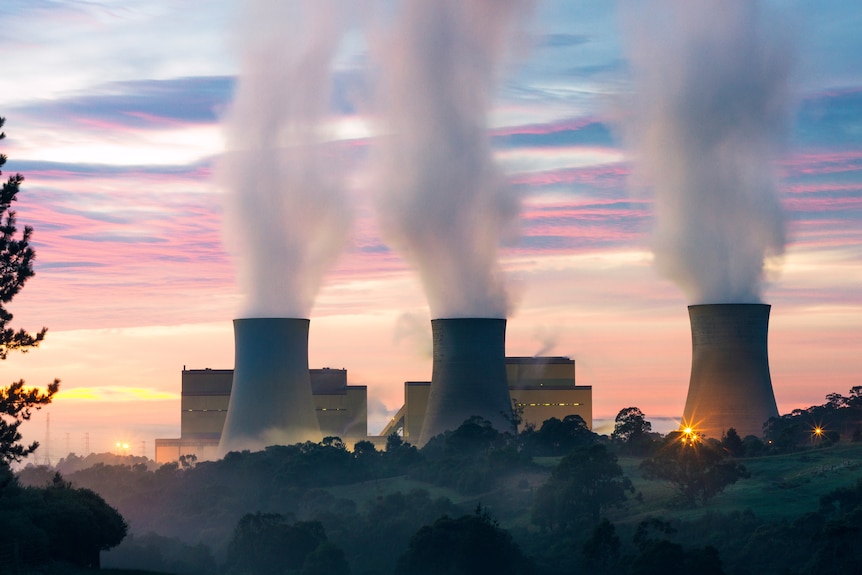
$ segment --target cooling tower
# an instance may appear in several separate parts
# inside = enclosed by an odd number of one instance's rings
[[[692,360],[690,384],[683,417],[686,424],[694,425],[696,429],[710,437],[718,438],[730,427],[735,428],[741,438],[747,435],[763,436],[762,424],[778,413],[772,386],[768,362],[767,341],[770,306],[763,304],[711,304],[689,306],[692,337]]]
[[[433,437],[448,430],[454,430],[471,416],[479,416],[491,422],[498,431],[509,431],[511,424],[507,418],[512,414],[505,364],[505,319],[474,318],[432,319],[433,345],[432,380],[428,404],[419,441],[420,447]]]
[[[307,441],[320,442],[321,434],[313,402],[308,365],[308,344],[309,320],[288,318],[252,318],[234,320],[235,348],[235,366],[229,406],[218,449],[222,455],[235,450],[259,450],[269,445],[279,444],[284,445]]]

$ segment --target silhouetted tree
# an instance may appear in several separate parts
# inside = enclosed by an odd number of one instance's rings
[[[49,542],[49,552],[52,559],[84,567],[100,567],[100,552],[118,545],[126,535],[128,527],[123,517],[100,496],[89,489],[75,489],[57,473],[51,485],[45,488],[27,488],[24,495],[30,503],[32,523],[47,534]]]
[[[592,535],[582,546],[581,551],[586,565],[600,573],[606,573],[617,572],[621,554],[621,542],[616,533],[614,525],[604,518],[594,529]]]
[[[422,527],[411,539],[407,551],[399,558],[395,575],[427,575],[492,573],[496,575],[526,575],[533,571],[532,565],[523,555],[509,533],[504,530],[481,509],[477,509],[476,513],[453,519],[447,516],[442,517],[429,526]]]
[[[16,330],[9,325],[14,317],[5,307],[23,287],[27,280],[34,275],[33,264],[36,254],[29,244],[33,229],[26,225],[21,235],[17,237],[16,213],[10,209],[13,202],[17,201],[17,195],[24,179],[22,175],[16,174],[7,178],[0,188],[0,360],[6,359],[10,351],[17,350],[24,352],[37,345],[44,339],[47,327],[31,335],[24,328]],[[0,466],[20,461],[38,448],[38,441],[26,446],[19,444],[22,437],[18,430],[21,423],[30,418],[32,409],[39,409],[50,402],[59,385],[56,379],[45,392],[25,389],[22,380],[0,389]],[[8,160],[4,154],[0,154],[0,169]],[[0,118],[0,129],[5,124],[5,118]],[[5,133],[0,132],[0,140],[5,139]]]
[[[327,539],[322,525],[317,521],[292,523],[284,515],[272,513],[258,513],[243,515],[236,527],[228,548],[227,572],[240,574],[248,572],[263,575],[281,575],[289,571],[297,571],[302,569],[307,557]]]
[[[197,456],[194,454],[184,454],[179,456],[179,464],[182,469],[190,469],[194,468],[197,462]]]
[[[364,440],[360,440],[354,444],[354,450],[353,448],[354,457],[359,458],[368,455],[374,455],[378,454],[375,445],[370,441]]]
[[[754,457],[762,455],[767,452],[767,445],[758,437],[753,435],[749,435],[743,438],[742,443],[744,455],[747,457]]]
[[[445,435],[445,448],[450,453],[457,453],[463,455],[473,455],[486,452],[494,446],[500,434],[493,427],[490,422],[479,416],[475,416],[468,419],[452,432]]]
[[[829,393],[824,404],[812,406],[805,409],[794,409],[791,413],[771,418],[764,424],[764,434],[773,452],[784,453],[814,447],[825,447],[835,443],[842,439],[854,441],[862,440],[862,386],[854,386],[846,397],[838,393]]]
[[[575,449],[560,461],[549,479],[537,492],[533,515],[533,522],[542,527],[557,530],[566,530],[582,524],[586,520],[594,525],[598,524],[603,510],[609,507],[623,504],[627,499],[626,493],[634,493],[634,488],[630,480],[625,476],[614,455],[603,444],[595,444],[588,447]]]
[[[862,558],[857,551],[859,539],[862,534],[862,514],[858,513],[854,516],[844,517],[840,519],[828,521],[821,530],[813,539],[815,550],[808,567],[804,572],[808,574],[841,575],[851,573],[862,573]]]
[[[410,469],[410,477],[439,485],[453,488],[463,493],[478,493],[491,489],[502,480],[517,472],[525,466],[531,464],[529,457],[516,449],[513,436],[508,433],[501,433],[494,429],[490,422],[481,417],[473,416],[464,421],[458,428],[438,435],[430,440],[421,451],[422,461]]]
[[[0,466],[7,465],[12,462],[19,462],[38,448],[39,443],[35,441],[28,446],[20,444],[22,437],[19,428],[22,422],[30,419],[33,409],[38,409],[50,403],[54,394],[58,391],[60,381],[56,380],[43,392],[37,389],[25,389],[23,379],[4,388],[0,388]]]
[[[465,510],[443,497],[432,498],[426,490],[415,489],[408,492],[397,491],[378,496],[365,504],[365,511],[348,537],[343,537],[337,540],[351,559],[351,566],[354,571],[360,573],[392,573],[400,551],[406,549],[411,536],[424,525],[430,524],[443,515],[456,516],[463,514]]]
[[[649,434],[651,431],[651,423],[645,419],[643,412],[638,407],[628,407],[619,411],[615,419],[615,427],[611,436],[613,440],[617,441],[627,447],[631,452],[641,453],[647,449],[651,440]]]
[[[421,459],[419,451],[415,446],[405,441],[396,433],[394,432],[387,436],[384,458],[386,462],[387,468],[396,473],[403,473],[412,465]]]
[[[682,432],[673,432],[667,435],[664,443],[653,457],[642,461],[640,467],[645,478],[668,481],[678,493],[683,503],[690,505],[702,503],[716,495],[735,482],[750,475],[744,466],[730,459],[722,449],[711,442],[690,436]]]
[[[710,546],[686,550],[679,544],[671,541],[667,538],[677,532],[667,521],[652,518],[643,521],[639,524],[632,540],[639,552],[632,560],[629,572],[633,575],[687,575],[694,573],[701,575],[723,575],[724,571],[717,550]],[[653,533],[661,535],[659,539]]]
[[[14,317],[5,307],[22,288],[28,279],[34,275],[33,264],[35,253],[29,244],[33,229],[26,225],[21,236],[17,239],[16,213],[9,208],[16,201],[20,186],[24,179],[20,173],[7,178],[0,189],[0,359],[5,359],[10,351],[18,349],[25,353],[29,348],[37,346],[44,338],[47,329],[43,327],[39,332],[31,334],[23,329],[15,330],[8,325]],[[6,163],[7,157],[0,153],[0,169]],[[0,129],[5,123],[5,118],[0,118]],[[0,140],[5,139],[5,133],[0,132]]]
[[[721,447],[727,451],[731,455],[735,457],[743,456],[744,452],[744,447],[743,442],[735,429],[731,427],[727,431],[723,436],[721,440]]]
[[[401,447],[405,443],[400,435],[396,432],[392,432],[387,436],[385,448],[386,452],[394,451]]]
[[[371,441],[362,440],[355,443],[353,450],[354,465],[357,470],[357,474],[363,477],[375,476],[386,475],[381,472],[383,453],[379,452]]]
[[[574,449],[589,446],[596,442],[598,436],[590,431],[585,421],[578,415],[568,415],[562,420],[551,418],[545,421],[537,431],[526,434],[525,450],[533,456],[562,456]]]
[[[789,414],[770,418],[764,425],[764,435],[772,451],[778,453],[786,453],[794,451],[810,439],[810,424],[803,422],[802,417],[804,410],[798,409]]]
[[[327,541],[322,543],[310,553],[304,563],[299,575],[350,575],[350,568],[342,550],[333,543]]]
[[[335,436],[327,436],[322,439],[322,445],[329,447],[333,447],[337,449],[346,450],[346,446],[343,441],[341,437]]]
[[[161,572],[179,575],[211,575],[219,572],[210,547],[203,544],[190,545],[177,538],[171,538],[152,533],[140,536],[129,536],[119,545],[102,558],[102,567],[144,570],[154,572]]]

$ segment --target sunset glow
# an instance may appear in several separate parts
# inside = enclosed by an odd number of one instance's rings
[[[82,453],[85,435],[91,451],[151,452],[155,437],[178,437],[182,368],[233,368],[232,320],[243,313],[234,246],[225,244],[225,193],[215,184],[216,160],[226,147],[223,119],[233,99],[239,63],[231,43],[234,4],[220,0],[201,6],[160,1],[130,3],[121,11],[111,2],[16,3],[3,13],[5,28],[15,33],[0,40],[5,55],[0,84],[0,115],[7,119],[0,151],[9,157],[3,177],[19,172],[26,177],[15,208],[20,225],[32,225],[37,272],[11,304],[15,327],[50,329],[40,348],[10,356],[3,366],[6,379],[44,387],[56,377],[63,381],[54,401],[21,428],[26,441],[45,441],[47,412],[53,438],[68,436],[71,451]],[[551,0],[539,4],[525,45],[505,69],[488,120],[491,152],[521,210],[503,240],[500,257],[511,300],[505,350],[510,356],[565,355],[575,359],[577,384],[593,386],[594,419],[612,419],[620,409],[634,404],[649,418],[681,416],[690,374],[691,336],[684,293],[655,270],[653,250],[656,202],[637,182],[636,159],[619,130],[633,86],[625,49],[628,34],[616,2]],[[770,304],[769,367],[780,413],[824,402],[824,395],[858,385],[862,366],[862,78],[858,7],[850,2],[819,4],[773,0],[767,10],[792,16],[804,38],[791,88],[796,105],[786,147],[777,163],[779,197],[787,219],[786,253],[765,263],[764,302]],[[403,403],[404,381],[430,381],[431,312],[417,273],[385,239],[377,213],[378,181],[373,162],[383,130],[372,105],[367,46],[351,37],[338,50],[325,129],[333,147],[346,154],[344,206],[352,219],[344,248],[325,276],[310,315],[309,366],[347,368],[350,385],[368,385],[369,433],[377,433]],[[56,439],[48,448],[55,460],[67,453]],[[697,437],[696,424],[680,427],[688,438]]]

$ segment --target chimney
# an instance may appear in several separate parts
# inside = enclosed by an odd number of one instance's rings
[[[763,436],[762,426],[771,417],[778,415],[768,364],[767,340],[770,306],[763,304],[710,304],[689,306],[692,337],[692,360],[690,384],[683,417],[684,423],[711,437],[718,438],[732,426],[742,438],[748,435]]]
[[[505,338],[506,320],[493,318],[432,319],[433,347],[432,382],[424,421],[418,445],[423,446],[433,437],[448,430],[454,430],[470,417],[479,416],[489,421],[500,432],[509,431],[511,426],[509,420],[512,410],[505,365]]]
[[[276,444],[285,445],[308,441],[320,442],[321,436],[312,395],[308,366],[308,346],[309,320],[289,318],[249,318],[234,320],[235,346],[235,366],[229,406],[219,445],[219,452],[223,455],[230,451],[243,450],[260,450],[267,446]]]

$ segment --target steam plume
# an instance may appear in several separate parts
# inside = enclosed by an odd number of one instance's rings
[[[654,0],[643,5],[637,15],[631,54],[636,86],[632,121],[627,132],[634,149],[636,178],[654,190],[656,202],[655,258],[658,269],[682,288],[691,303],[760,303],[765,258],[782,255],[785,243],[784,219],[777,193],[773,162],[785,131],[789,105],[788,76],[792,64],[786,39],[770,36],[759,12],[760,3],[752,0]]]
[[[280,0],[257,0],[243,4],[244,20],[238,26],[241,51],[241,70],[233,106],[224,123],[228,150],[221,163],[219,177],[227,193],[226,242],[235,255],[241,282],[247,296],[246,317],[308,317],[323,274],[336,258],[344,240],[348,217],[332,158],[324,157],[324,126],[329,100],[331,63],[344,31],[336,0],[307,0],[303,2],[284,2]]]
[[[419,268],[433,318],[478,317],[504,318],[507,312],[508,300],[498,259],[498,247],[502,236],[509,231],[520,207],[494,163],[486,131],[486,121],[502,58],[514,28],[527,3],[521,0],[436,0],[404,2],[392,36],[383,48],[380,103],[386,131],[380,156],[382,166],[380,208],[381,224],[389,241]]]

